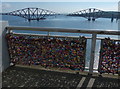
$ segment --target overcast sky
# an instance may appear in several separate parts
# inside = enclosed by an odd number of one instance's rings
[[[120,0],[2,0],[2,2],[116,2],[120,1]]]
[[[16,0],[15,2],[14,2],[9,2],[14,0],[4,0],[4,2],[2,4],[2,12],[9,12],[20,9],[31,7],[36,7],[44,9],[46,9],[60,13],[69,13],[82,10],[85,9],[91,8],[95,8],[106,11],[118,11],[118,0],[114,0],[114,3],[113,1],[112,3],[113,0],[112,0],[103,0],[107,2],[99,2],[97,1],[103,1],[101,0],[90,0],[88,1],[90,2],[86,2],[89,0],[85,0],[83,1],[85,2],[81,2],[84,0],[75,0],[74,1],[73,3],[72,1],[74,0],[69,0],[70,1],[72,2],[47,2],[48,1],[52,1],[50,0],[45,0],[43,1],[45,2],[40,2],[44,0],[35,0],[33,1],[35,2],[29,2],[32,1],[33,0],[29,0],[30,1],[28,2],[16,2],[17,1],[23,1],[23,0]],[[75,2],[76,1],[81,1],[79,2]],[[29,1],[28,0],[24,0],[25,1]],[[65,0],[65,1],[69,1],[67,0]],[[60,0],[55,0],[58,1]],[[110,1],[108,2],[106,1]],[[96,2],[93,2],[94,1]]]

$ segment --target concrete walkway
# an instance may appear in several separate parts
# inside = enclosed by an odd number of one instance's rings
[[[82,74],[69,73],[54,71],[45,70],[41,69],[28,68],[15,66],[16,67],[11,67],[7,69],[7,70],[2,73],[2,79],[3,77],[2,83],[3,87],[45,87],[50,88],[54,89],[52,88],[63,89],[79,89],[84,88],[82,89],[98,88],[102,88],[106,87],[107,88],[111,88],[115,87],[118,88],[120,84],[119,85],[119,80],[116,78],[110,78],[99,76],[94,76]]]

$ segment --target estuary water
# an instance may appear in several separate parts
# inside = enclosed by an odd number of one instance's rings
[[[60,15],[56,16],[46,17],[46,19],[44,20],[38,21],[40,22],[36,21],[33,21],[29,22],[23,18],[16,16],[2,16],[2,19],[5,20],[9,21],[9,25],[14,26],[25,26],[40,27],[50,27],[65,28],[72,28],[83,29],[87,29],[92,30],[90,29],[103,30],[118,30],[118,22],[114,19],[113,23],[112,21],[111,23],[111,19],[107,18],[99,18],[95,20],[97,21],[89,21],[85,18],[81,17],[75,17],[63,15]]]

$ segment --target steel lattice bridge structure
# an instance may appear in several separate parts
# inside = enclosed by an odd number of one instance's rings
[[[42,20],[47,18],[47,16],[52,16],[59,15],[61,14],[58,14],[52,11],[39,8],[26,8],[22,9],[6,13],[0,13],[0,14],[4,15],[8,15],[17,16],[27,19],[29,21],[34,20],[38,20],[36,21]],[[90,20],[94,21],[99,18],[111,18],[111,22],[112,21],[115,19],[113,18],[120,19],[120,12],[112,11],[104,11],[94,8],[90,8],[88,9],[82,10],[75,12],[72,13],[67,15],[68,16],[76,16],[83,17],[87,19],[89,20],[87,21],[92,21]]]
[[[87,19],[89,20],[87,21],[92,21],[90,20],[95,21],[95,19],[100,18],[111,18],[111,20],[112,22],[114,18],[119,19],[120,19],[120,12],[112,11],[104,11],[94,8],[90,8],[88,9],[87,9],[75,12],[72,13],[67,15],[68,16],[76,16],[83,17]]]
[[[56,13],[52,11],[39,8],[26,8],[22,9],[10,12],[6,13],[0,13],[3,15],[8,15],[17,16],[27,19],[28,21],[35,20],[39,21],[40,20],[46,19],[47,16],[52,16],[56,15]]]

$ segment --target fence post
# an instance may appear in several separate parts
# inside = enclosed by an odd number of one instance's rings
[[[89,74],[92,74],[93,73],[94,61],[95,57],[95,53],[96,41],[97,34],[95,32],[94,34],[93,32],[92,37],[91,50],[90,59],[90,63],[89,70]]]
[[[8,51],[7,42],[5,38],[6,33],[6,29],[5,29],[7,25],[8,27],[8,22],[6,21],[1,21],[0,24],[1,24],[0,29],[1,27],[0,32],[0,43],[1,41],[0,46],[0,72],[4,71],[8,66],[9,68],[9,55]]]
[[[48,36],[50,36],[50,32],[48,30]]]
[[[118,10],[119,14],[118,12],[119,17],[117,18],[119,18],[118,21],[118,30],[120,30],[120,0],[118,3]],[[118,84],[119,86],[117,87],[120,87],[120,65],[118,65],[118,81],[119,79]],[[120,35],[118,35],[118,41],[120,39]]]

